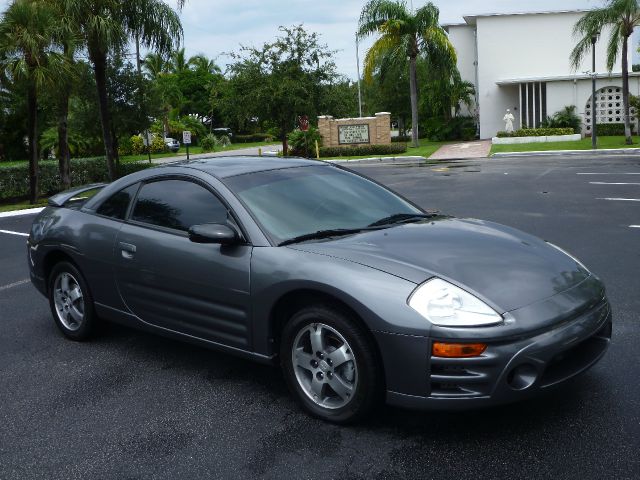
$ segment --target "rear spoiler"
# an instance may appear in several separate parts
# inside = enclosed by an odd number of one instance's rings
[[[56,207],[63,207],[66,203],[70,201],[83,203],[90,196],[83,196],[84,193],[105,187],[108,183],[94,183],[70,189],[52,196],[48,200],[48,205]]]

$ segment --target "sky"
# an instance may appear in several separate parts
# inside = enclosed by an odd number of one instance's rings
[[[277,35],[279,25],[304,24],[307,29],[320,33],[322,41],[332,50],[337,50],[336,61],[339,72],[353,79],[357,78],[355,35],[359,14],[366,0],[244,0],[235,2],[211,0],[187,0],[182,16],[185,33],[185,47],[189,55],[204,53],[210,57],[217,58],[217,63],[223,67],[230,59],[223,53],[237,50],[240,44],[258,46],[273,39]],[[464,15],[475,14],[582,9],[594,8],[603,5],[603,0],[431,0],[440,10],[441,23],[461,23]],[[368,45],[372,41],[361,43],[361,62]],[[418,8],[427,2],[420,0],[413,0],[413,7]]]
[[[339,72],[352,79],[357,79],[355,36],[359,14],[366,0],[239,0],[233,1],[211,0],[187,0],[181,15],[185,33],[184,46],[189,56],[202,53],[215,60],[223,69],[230,60],[226,53],[239,50],[240,45],[257,46],[272,40],[278,33],[278,26],[303,24],[307,29],[321,34],[321,40],[332,50],[336,50],[335,59]],[[605,0],[431,0],[440,10],[441,23],[461,23],[463,15],[475,14],[582,9],[596,8],[602,5]],[[371,41],[361,43],[361,60]],[[413,0],[413,7],[418,8],[427,2],[420,0]],[[5,9],[10,0],[0,0],[0,12]],[[164,0],[175,7],[177,0]],[[410,6],[412,0],[406,0]]]

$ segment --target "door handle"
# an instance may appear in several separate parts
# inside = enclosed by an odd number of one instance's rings
[[[136,247],[135,245],[123,242],[119,242],[119,244],[123,258],[127,259],[131,259],[133,258],[135,253],[136,253]]]

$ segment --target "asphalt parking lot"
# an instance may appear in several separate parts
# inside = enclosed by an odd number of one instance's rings
[[[500,222],[542,237],[572,252],[605,281],[614,312],[614,336],[607,356],[588,373],[543,398],[498,408],[461,413],[411,412],[384,406],[372,420],[356,426],[340,427],[322,423],[301,412],[287,392],[279,370],[116,326],[106,326],[100,337],[86,344],[67,341],[55,329],[46,301],[28,282],[24,240],[33,216],[0,218],[0,479],[31,478],[350,478],[640,478],[640,160],[640,156],[509,158],[417,165],[353,163],[351,167],[392,187],[422,206],[462,217],[476,217]]]

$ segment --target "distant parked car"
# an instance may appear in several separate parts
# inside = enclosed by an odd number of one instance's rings
[[[176,154],[179,150],[181,145],[179,141],[173,138],[167,137],[165,139],[165,143],[167,147],[171,151]]]
[[[230,128],[225,127],[221,127],[219,128],[215,128],[212,130],[214,135],[218,136],[223,135],[225,135],[229,137],[230,140],[233,136],[233,134]]]

